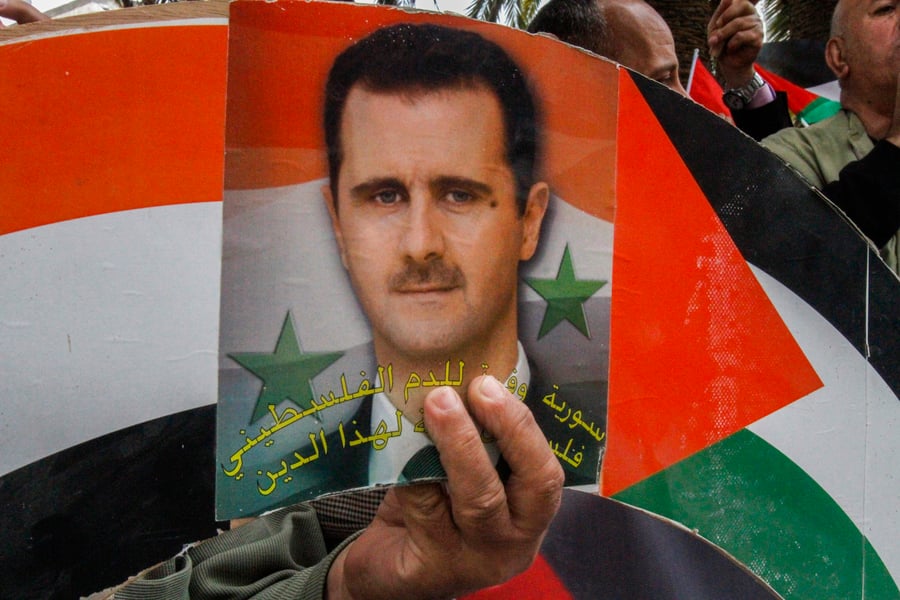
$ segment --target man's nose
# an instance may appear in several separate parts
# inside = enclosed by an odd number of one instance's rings
[[[401,247],[406,256],[415,262],[427,262],[443,256],[445,243],[440,211],[431,198],[424,195],[410,197],[409,207],[407,211],[405,227],[402,232]]]

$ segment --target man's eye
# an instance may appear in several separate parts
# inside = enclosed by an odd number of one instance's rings
[[[446,198],[451,202],[457,204],[462,204],[470,202],[474,199],[474,195],[468,192],[460,190],[452,190],[447,193]]]
[[[876,15],[888,14],[892,12],[896,9],[896,5],[892,3],[891,4],[887,4],[876,7],[875,11],[874,11]]]
[[[382,205],[393,205],[401,200],[400,194],[395,190],[384,190],[374,193],[371,199],[375,202]]]

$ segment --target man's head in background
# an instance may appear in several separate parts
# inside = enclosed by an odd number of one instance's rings
[[[876,138],[883,138],[891,123],[898,93],[898,78],[900,74],[900,6],[897,2],[881,0],[839,0],[832,17],[831,36],[826,47],[826,61],[838,79],[841,87],[841,102],[844,107],[853,110],[863,121],[870,135]]]
[[[399,24],[379,30],[344,51],[334,62],[326,88],[324,128],[328,150],[330,184],[324,189],[343,262],[371,327],[378,362],[392,362],[395,372],[412,371],[462,359],[473,368],[467,375],[476,376],[482,362],[488,362],[492,373],[504,378],[516,363],[518,264],[534,255],[549,194],[546,184],[536,181],[540,140],[537,109],[522,71],[499,46],[474,33],[432,25]]]
[[[665,85],[681,94],[686,95],[679,78],[679,67],[672,33],[665,21],[651,6],[642,0],[550,0],[537,14],[529,25],[528,31],[532,33],[548,33],[567,43],[578,46],[617,62]]]

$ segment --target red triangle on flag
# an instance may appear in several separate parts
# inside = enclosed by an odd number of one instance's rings
[[[459,600],[505,600],[511,598],[519,600],[544,600],[550,598],[557,600],[571,600],[572,596],[543,556],[539,555],[527,570],[513,578],[503,584],[484,589],[469,595],[464,596]]]
[[[617,208],[615,224],[610,354],[608,444],[602,471],[602,493],[610,496],[715,443],[823,385],[629,75],[623,70],[620,75],[617,175]]]

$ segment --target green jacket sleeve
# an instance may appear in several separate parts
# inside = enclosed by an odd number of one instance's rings
[[[240,527],[194,545],[117,590],[114,596],[115,600],[234,599],[274,600],[279,599],[323,599],[328,571],[335,557],[357,536],[351,536],[328,554],[322,531],[313,508],[308,505],[297,505],[259,518]]]

